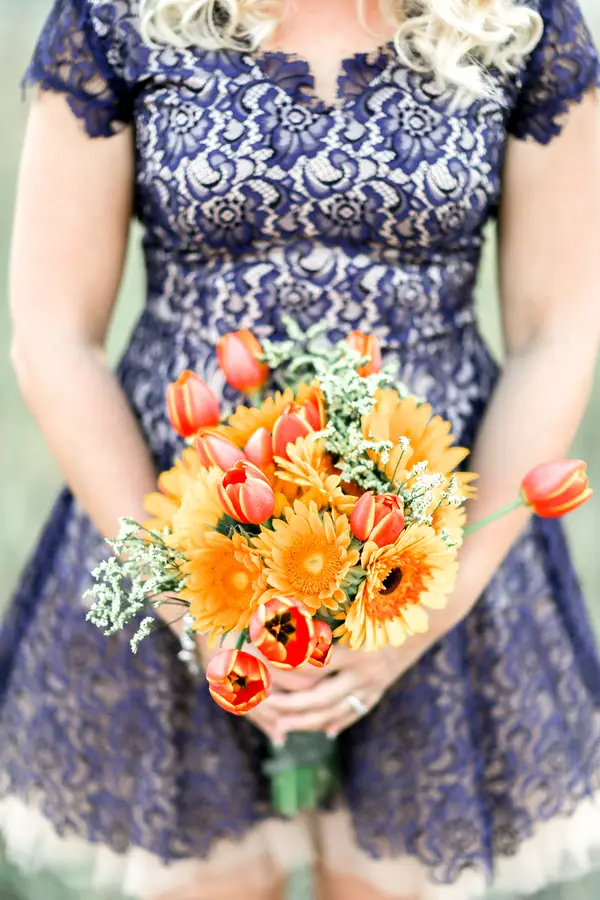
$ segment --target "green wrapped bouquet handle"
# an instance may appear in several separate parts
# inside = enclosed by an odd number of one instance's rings
[[[270,778],[272,802],[275,809],[280,815],[291,818],[304,811],[313,810],[334,791],[339,782],[339,766],[337,748],[337,742],[321,732],[290,732],[282,746],[271,744],[271,756],[264,762],[263,771]]]

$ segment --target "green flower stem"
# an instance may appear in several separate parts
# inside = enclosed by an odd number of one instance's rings
[[[235,649],[238,650],[242,650],[244,646],[248,640],[249,635],[247,630],[245,630],[240,633],[236,642]]]
[[[247,392],[247,396],[250,402],[250,405],[257,408],[261,406],[264,398],[264,389],[262,388],[255,389],[257,390]]]
[[[394,480],[405,452],[406,451],[402,451],[397,462],[393,473],[390,480],[393,487]],[[400,489],[399,487],[398,490]]]
[[[463,533],[465,537],[469,536],[518,508],[525,505],[521,496],[506,506],[470,525],[466,526]]]

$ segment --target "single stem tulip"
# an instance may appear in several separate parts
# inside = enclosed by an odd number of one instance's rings
[[[465,536],[473,534],[517,508],[524,506],[528,508],[535,514],[543,518],[558,518],[574,510],[590,499],[593,494],[586,472],[586,463],[580,460],[568,460],[564,459],[539,465],[530,471],[522,481],[520,497],[501,509],[466,527],[464,531]]]
[[[376,496],[370,491],[366,491],[359,499],[353,510],[350,520],[351,529],[355,537],[364,542],[368,541],[376,543],[380,548],[394,543],[404,529],[405,521],[403,502],[397,495],[390,493]]]
[[[240,716],[247,714],[271,694],[271,680],[268,670],[262,661],[251,654],[237,650],[224,650],[213,657],[206,670],[206,677],[209,684],[209,691],[215,702],[230,713]]]
[[[265,467],[273,462],[273,452],[272,439],[271,435],[266,428],[262,427],[256,430],[246,444],[244,452],[247,459],[259,468]]]
[[[381,350],[378,339],[373,335],[368,335],[358,331],[353,331],[347,337],[346,342],[350,347],[360,353],[362,357],[369,357],[369,362],[361,366],[357,370],[358,374],[363,377],[380,372],[382,367]]]
[[[522,481],[521,488],[523,501],[535,514],[544,518],[555,518],[560,517],[574,510],[590,499],[593,493],[586,472],[586,462],[579,460],[569,460],[565,459],[540,465],[531,470]]]
[[[325,622],[317,619],[313,621],[314,631],[314,635],[312,647],[312,652],[308,660],[311,665],[318,667],[325,667],[330,661],[333,650],[333,635],[331,627]]]
[[[170,384],[167,389],[167,411],[170,422],[175,431],[182,437],[189,437],[198,432],[201,428],[218,425],[220,418],[219,404],[214,394],[206,382],[192,371],[186,370],[178,378],[175,382]]]
[[[298,668],[307,662],[314,648],[314,628],[312,618],[307,608],[286,597],[277,597],[260,606],[253,615],[249,628],[250,640],[273,665],[282,669]]]
[[[254,394],[264,386],[269,376],[269,367],[265,364],[258,361],[263,352],[261,345],[254,335],[247,328],[239,331],[229,333],[220,339],[217,345],[217,356],[219,365],[227,381],[234,389],[245,393]]]
[[[227,471],[217,486],[221,504],[226,514],[244,524],[261,524],[272,516],[275,504],[275,496],[272,488],[267,478],[257,467],[247,461],[243,460],[236,463],[232,468]]]
[[[243,461],[246,457],[244,452],[232,442],[216,434],[206,431],[202,431],[198,436],[196,440],[196,449],[202,465],[207,467],[216,466],[224,471],[226,471],[233,467],[238,461]]]

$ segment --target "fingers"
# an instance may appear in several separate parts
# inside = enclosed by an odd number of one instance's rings
[[[281,728],[278,713],[272,706],[273,695],[245,716],[251,723],[260,730],[275,744],[279,745],[284,743],[285,739],[285,733]]]
[[[314,687],[322,678],[320,671],[311,667],[299,670],[282,670],[270,665],[268,667],[274,687],[281,691],[307,691]],[[318,674],[315,678],[310,670]]]
[[[278,728],[285,733],[292,731],[321,731],[337,733],[360,716],[349,703],[349,698],[355,689],[355,681],[350,673],[343,673],[304,694],[279,695],[274,699],[273,706],[278,715]],[[372,706],[375,701],[373,700],[367,705]]]
[[[347,701],[343,712],[340,716],[331,720],[327,728],[326,733],[328,737],[334,739],[342,732],[351,726],[355,724],[375,707],[381,698],[380,696],[371,696],[368,699],[364,700],[365,710],[359,714]]]
[[[352,673],[343,672],[321,682],[307,690],[288,693],[279,692],[270,698],[273,708],[281,715],[292,715],[309,711],[329,709],[348,697],[356,687],[356,680]]]

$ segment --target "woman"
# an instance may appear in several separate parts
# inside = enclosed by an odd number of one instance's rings
[[[177,659],[176,625],[147,640],[134,658],[125,635],[107,639],[85,622],[84,591],[120,515],[143,516],[142,498],[179,449],[165,414],[165,387],[183,368],[194,368],[220,390],[214,344],[224,332],[248,326],[259,336],[281,336],[283,313],[305,326],[323,319],[332,338],[357,329],[376,333],[405,380],[451,422],[460,442],[475,447],[471,467],[482,475],[473,520],[509,501],[530,465],[566,454],[586,404],[599,338],[600,143],[594,92],[600,66],[576,0],[446,0],[287,2],[276,8],[261,0],[57,0],[27,76],[43,88],[33,107],[24,150],[13,250],[14,361],[22,389],[71,485],[61,495],[4,624],[0,648],[2,816],[9,849],[26,848],[37,862],[95,863],[93,877],[144,899],[280,898],[283,873],[307,856],[319,861],[326,900],[470,900],[492,884],[524,893],[586,870],[600,847],[600,666],[561,531],[555,524],[513,516],[467,540],[456,594],[429,634],[379,654],[336,654],[329,677],[279,676],[275,695],[244,722],[223,713]],[[296,728],[340,733],[345,789],[313,822],[279,822],[273,817],[260,770],[266,739]],[[144,225],[149,298],[116,376],[107,371],[103,350],[133,213]],[[506,364],[499,374],[474,323],[473,294],[484,224],[498,215]]]

